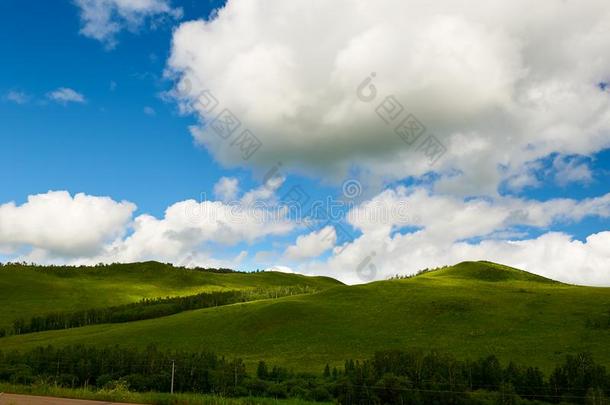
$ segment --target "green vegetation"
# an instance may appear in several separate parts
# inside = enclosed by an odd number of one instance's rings
[[[460,361],[451,356],[436,352],[424,353],[420,351],[377,351],[372,358],[362,361],[346,360],[343,367],[324,367],[323,371],[316,373],[295,372],[275,366],[271,368],[263,361],[259,362],[255,373],[248,373],[241,359],[228,360],[209,352],[161,351],[152,346],[142,350],[113,347],[69,346],[59,349],[47,346],[28,352],[0,353],[0,381],[37,387],[81,388],[85,394],[126,401],[134,399],[134,392],[170,391],[188,393],[213,394],[212,401],[222,401],[233,397],[289,398],[307,401],[332,401],[343,405],[368,404],[372,405],[393,404],[421,405],[434,403],[491,405],[496,404],[544,404],[548,403],[581,404],[606,404],[610,390],[610,374],[588,354],[569,355],[547,376],[537,367],[521,365],[513,362],[502,365],[494,355],[472,360]],[[160,394],[148,394],[156,402],[176,402],[178,398]]]
[[[87,389],[83,388],[75,389],[59,387],[44,383],[29,385],[4,384],[0,383],[0,392],[18,394],[89,400],[136,403],[158,405],[323,405],[319,402],[313,402],[296,399],[277,399],[254,397],[228,398],[222,396],[187,393],[177,393],[172,395],[168,393],[150,392],[142,393],[130,391],[124,386],[117,384],[112,387],[97,389]]]
[[[35,317],[28,320],[18,319],[14,321],[12,329],[0,329],[0,337],[52,330],[66,329],[106,323],[121,323],[147,319],[152,319],[179,313],[184,311],[226,305],[235,303],[313,293],[319,291],[308,286],[260,288],[243,290],[219,291],[207,292],[189,296],[146,299],[139,302],[103,308],[88,309],[72,312],[57,312]]]
[[[273,272],[243,273],[222,269],[192,269],[176,268],[170,265],[154,262],[144,263],[103,265],[92,267],[78,267],[58,266],[48,267],[13,264],[0,265],[0,328],[10,327],[15,319],[27,319],[52,313],[114,306],[137,302],[146,299],[192,295],[204,292],[298,286],[308,286],[315,289],[323,289],[341,284],[335,280],[322,277],[311,277]]]
[[[324,364],[341,365],[345,358],[363,359],[371,356],[375,350],[414,348],[447,352],[461,359],[495,354],[502,362],[514,361],[537,366],[547,372],[567,354],[590,351],[601,364],[610,365],[610,328],[591,327],[591,321],[606,316],[610,307],[610,289],[573,286],[554,282],[516,269],[484,262],[466,262],[455,266],[428,272],[409,279],[384,281],[355,286],[338,286],[315,294],[243,303],[191,311],[161,318],[127,323],[98,325],[68,330],[43,332],[0,339],[0,348],[25,350],[44,344],[67,345],[80,343],[140,347],[155,344],[161,347],[189,350],[207,349],[226,356],[243,358],[248,367],[254,367],[259,360],[293,369],[317,372]],[[291,275],[276,275],[287,278]]]

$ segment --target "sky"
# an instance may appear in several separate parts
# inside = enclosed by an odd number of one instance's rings
[[[558,280],[577,284],[610,286],[610,36],[610,6],[604,1],[541,0],[534,6],[522,0],[498,3],[445,0],[322,1],[242,0],[217,1],[141,0],[59,0],[55,2],[4,0],[0,9],[0,260],[52,264],[88,264],[156,260],[188,267],[225,267],[248,271],[264,269],[332,276],[351,285],[469,260],[493,260]]]

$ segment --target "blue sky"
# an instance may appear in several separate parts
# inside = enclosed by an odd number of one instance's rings
[[[298,0],[292,9],[279,3],[157,0],[118,3],[113,0],[35,2],[35,6],[15,0],[0,3],[0,148],[0,257],[9,260],[67,263],[156,259],[189,265],[222,265],[247,269],[273,267],[310,274],[329,274],[353,283],[363,281],[352,270],[375,249],[379,277],[465,259],[489,258],[521,266],[538,273],[584,283],[610,283],[602,265],[610,258],[586,238],[605,240],[610,223],[607,193],[610,176],[609,93],[605,84],[610,78],[610,65],[598,60],[585,70],[570,60],[597,56],[605,38],[567,54],[560,45],[550,45],[557,64],[549,68],[531,52],[546,46],[536,34],[535,22],[516,22],[494,10],[470,12],[439,3],[439,10],[423,10],[417,22],[421,29],[412,34],[397,17],[416,18],[399,3],[385,12],[359,14],[343,2],[316,8]],[[183,225],[165,210],[212,200],[226,204],[230,198],[275,204],[296,185],[307,191],[310,200],[345,199],[345,181],[357,184],[357,195],[342,212],[380,202],[410,205],[410,218],[382,224],[344,217],[310,228],[290,218],[254,225],[241,218],[235,223]],[[390,94],[406,106],[447,149],[434,166],[405,146],[379,118],[378,97],[370,107],[356,98],[356,87],[373,71],[372,84],[381,97]],[[194,82],[196,93],[207,88],[262,141],[261,151],[248,160],[236,158],[229,145],[212,134],[214,113],[196,109],[196,94],[176,94],[178,81]],[[548,252],[571,251],[588,275],[574,274],[553,255],[558,271],[543,266]],[[604,20],[594,16],[597,4],[581,13],[565,39],[578,38]],[[74,224],[92,216],[100,205],[108,209],[107,222],[83,228]],[[385,46],[370,45],[366,35],[381,22],[387,27]],[[276,162],[282,162],[281,181],[269,187],[260,179]],[[487,12],[505,26],[505,34],[487,34],[483,14]],[[407,46],[417,50],[419,63],[395,52]],[[53,224],[35,222],[52,215],[66,234],[54,233]],[[575,11],[566,6],[556,11],[567,19]],[[88,235],[82,244],[73,242],[78,234]],[[543,22],[560,30],[560,20]],[[349,239],[339,238],[340,229],[348,230]],[[464,54],[443,52],[453,46]],[[49,197],[28,202],[33,195]],[[78,192],[88,198],[76,202]]]
[[[79,35],[80,24],[78,10],[70,1],[40,2],[33,8],[20,1],[2,1],[0,12],[2,40],[0,46],[5,61],[0,68],[0,85],[4,93],[12,90],[26,93],[32,98],[25,106],[5,101],[1,103],[2,115],[0,142],[2,172],[6,177],[0,195],[2,201],[24,201],[27,195],[52,190],[70,190],[136,201],[142,211],[160,215],[169,204],[179,199],[196,198],[200,193],[209,189],[222,172],[205,149],[194,147],[187,129],[194,119],[178,115],[175,104],[163,102],[158,95],[170,88],[172,82],[162,79],[171,39],[171,26],[163,26],[156,30],[142,30],[136,34],[123,33],[119,36],[120,46],[108,52],[100,43]],[[45,94],[60,87],[77,89],[88,99],[84,105],[63,105],[47,102]],[[207,16],[216,5],[212,2],[184,2],[185,16],[197,17]],[[154,109],[156,115],[150,116],[143,111],[147,107]],[[23,30],[25,26],[37,27],[32,30]]]

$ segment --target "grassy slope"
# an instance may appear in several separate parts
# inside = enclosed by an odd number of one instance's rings
[[[585,328],[585,319],[592,314],[600,315],[610,310],[610,288],[594,288],[565,285],[510,268],[482,262],[466,262],[450,268],[424,274],[408,280],[383,281],[359,286],[338,286],[313,295],[283,298],[187,312],[165,318],[114,325],[101,325],[64,331],[54,331],[0,339],[0,347],[25,349],[44,344],[61,344],[82,343],[142,345],[153,343],[161,346],[194,349],[204,348],[230,356],[242,356],[250,365],[260,359],[298,369],[317,371],[327,362],[339,364],[346,358],[362,358],[381,348],[411,348],[434,349],[452,353],[461,358],[495,354],[504,360],[514,360],[548,369],[563,359],[565,354],[584,350],[591,351],[600,362],[610,366],[610,329],[598,330]]]
[[[125,402],[137,404],[162,404],[199,405],[323,405],[327,403],[312,402],[296,399],[280,399],[251,397],[239,398],[225,398],[218,396],[201,394],[181,393],[170,394],[153,392],[143,393],[109,390],[103,390],[94,391],[87,389],[72,389],[62,388],[46,385],[38,385],[24,386],[0,383],[0,392],[28,395],[91,400],[109,402]]]
[[[291,285],[306,285],[322,289],[340,284],[336,280],[320,277],[307,277],[296,275],[272,272],[245,274],[247,273],[228,273],[224,274],[174,268],[168,265],[155,262],[115,265],[109,267],[69,268],[0,267],[0,327],[7,326],[18,317],[26,318],[52,311],[60,311],[104,307],[134,302],[146,298],[187,295],[208,291],[226,290]]]

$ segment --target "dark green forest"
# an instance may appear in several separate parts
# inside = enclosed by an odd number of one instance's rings
[[[59,348],[48,346],[25,352],[0,352],[0,381],[26,385],[43,383],[69,388],[101,388],[124,383],[131,390],[141,392],[151,391],[169,392],[171,388],[172,365],[175,365],[174,392],[209,393],[232,397],[253,396],[276,398],[297,398],[319,401],[335,401],[341,404],[494,404],[543,403],[606,404],[610,386],[610,376],[604,367],[596,363],[591,355],[584,353],[568,357],[547,376],[535,367],[511,363],[503,365],[493,356],[467,361],[458,360],[451,356],[434,352],[406,351],[380,351],[367,361],[347,360],[342,367],[326,367],[318,374],[296,372],[262,362],[250,373],[240,359],[228,359],[209,352],[162,351],[153,346],[140,350],[115,346],[102,348],[78,345]]]

